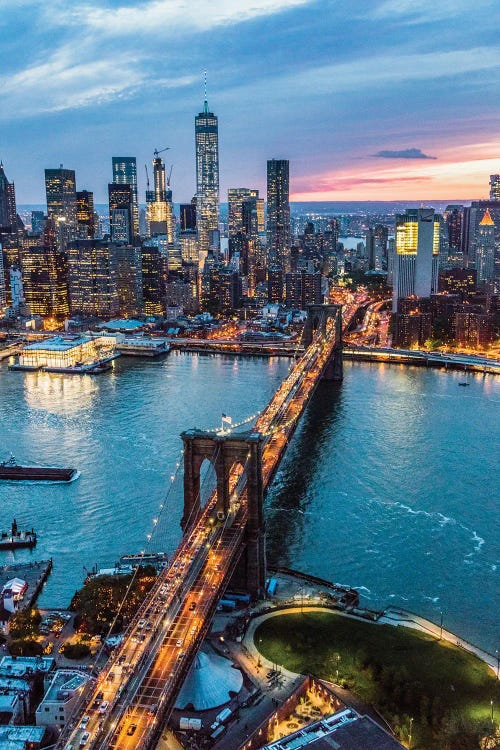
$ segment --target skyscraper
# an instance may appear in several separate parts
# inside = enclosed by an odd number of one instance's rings
[[[500,174],[490,175],[490,200],[500,201]]]
[[[45,169],[45,181],[48,217],[55,221],[57,234],[58,250],[63,249],[65,245],[77,237],[77,212],[75,170],[65,169],[61,166],[57,169]]]
[[[83,239],[91,239],[95,237],[95,231],[94,200],[93,192],[85,191],[77,191],[76,195],[77,205],[78,238]]]
[[[114,183],[108,184],[109,206],[110,233],[112,242],[121,242],[130,243],[134,235],[133,220],[133,194],[132,187],[128,184],[119,184]]]
[[[14,183],[10,183],[7,178],[4,171],[3,163],[0,161],[0,230],[7,232],[14,232],[17,225],[17,218],[15,194],[15,190]]]
[[[219,164],[218,141],[218,117],[209,111],[207,99],[205,99],[203,112],[199,113],[195,118],[196,168],[197,216],[197,226],[200,252],[204,258],[213,243],[218,246],[219,200]]]
[[[168,244],[173,245],[174,239],[174,222],[172,200],[172,192],[166,180],[165,167],[162,158],[157,155],[153,161],[154,190],[148,190],[146,194],[147,208],[146,218],[149,236],[158,235],[166,235]]]
[[[130,185],[132,192],[132,236],[139,236],[139,213],[136,157],[112,157],[113,183],[117,185]]]
[[[418,209],[407,209],[404,215],[396,215],[396,255],[394,261],[393,284],[393,311],[396,312],[398,299],[409,296],[428,297],[438,289],[438,264],[440,241],[440,216],[434,213],[434,209],[422,208]]]
[[[46,317],[51,316],[62,319],[69,314],[68,295],[68,272],[66,252],[59,251],[57,245],[56,226],[53,219],[44,219],[41,236],[37,236],[24,238],[21,256],[21,263],[24,293],[24,299],[31,313]]]
[[[479,224],[476,242],[476,268],[478,272],[478,279],[480,282],[487,281],[493,281],[494,277],[495,235],[495,225],[487,207]]]
[[[80,240],[70,243],[68,250],[68,258],[69,272],[68,276],[71,313],[80,315],[84,317],[94,317],[111,318],[119,312],[119,302],[117,288],[117,267],[116,246],[107,242],[95,240]]]
[[[290,217],[289,194],[289,160],[271,160],[267,161],[267,230],[268,264],[277,266],[286,270],[289,264],[290,246]]]

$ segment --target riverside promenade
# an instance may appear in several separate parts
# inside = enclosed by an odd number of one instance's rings
[[[301,578],[297,578],[292,573],[274,573],[278,581],[278,594],[269,601],[253,609],[252,616],[245,635],[244,645],[255,658],[259,658],[259,653],[253,641],[253,635],[258,625],[268,618],[290,613],[304,613],[310,611],[332,611],[340,616],[378,625],[387,625],[412,628],[457,646],[475,655],[489,666],[495,676],[499,677],[500,667],[500,653],[492,654],[432,621],[410,611],[390,606],[380,611],[358,608],[342,609],[328,602],[324,597],[329,591],[328,587],[317,585],[313,581],[307,582],[305,574],[300,574]]]

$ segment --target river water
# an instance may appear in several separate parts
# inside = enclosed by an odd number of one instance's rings
[[[269,560],[358,587],[365,606],[399,605],[438,620],[442,610],[444,625],[492,651],[500,647],[497,622],[500,609],[498,515],[499,505],[500,383],[491,376],[467,376],[470,387],[459,387],[463,374],[372,364],[346,363],[343,385],[322,383],[303,417],[266,500]],[[9,372],[5,364],[0,367],[0,451],[6,458],[11,450],[19,461],[77,467],[82,476],[70,485],[1,483],[0,488],[0,527],[7,528],[15,515],[20,527],[35,527],[40,537],[35,552],[0,553],[0,563],[53,557],[54,569],[39,601],[44,606],[65,607],[89,568],[111,566],[121,554],[140,551],[148,545],[146,535],[154,529],[149,548],[171,551],[179,541],[182,500],[182,476],[170,483],[180,459],[180,432],[193,426],[208,428],[220,425],[222,411],[238,421],[263,408],[287,371],[289,360],[172,353],[165,360],[116,360],[113,372],[99,377]]]

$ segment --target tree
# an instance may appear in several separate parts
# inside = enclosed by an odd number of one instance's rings
[[[10,619],[9,626],[9,632],[10,638],[14,640],[21,639],[33,638],[39,635],[39,628],[41,621],[41,616],[39,610],[35,608],[25,608],[20,610]]]
[[[76,630],[94,634],[105,635],[113,624],[113,632],[120,632],[123,628],[125,621],[129,621],[136,611],[153,584],[156,576],[156,570],[150,566],[138,569],[125,601],[124,599],[132,579],[132,575],[106,576],[95,577],[87,580],[82,589],[76,592],[69,607],[76,612],[74,624]]]

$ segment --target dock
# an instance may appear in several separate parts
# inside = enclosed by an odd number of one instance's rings
[[[52,557],[48,560],[37,561],[22,563],[14,563],[6,565],[0,567],[0,592],[7,582],[16,577],[26,581],[28,587],[24,597],[20,603],[20,609],[34,606],[46,580],[48,579],[53,566]]]

